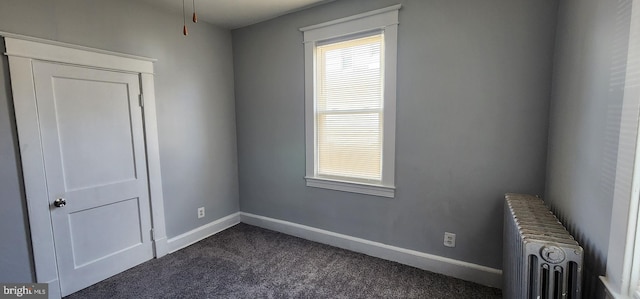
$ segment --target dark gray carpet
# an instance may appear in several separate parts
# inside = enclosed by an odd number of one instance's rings
[[[226,298],[466,298],[501,298],[500,290],[425,271],[412,267],[317,243],[245,224],[239,224],[177,252],[158,259],[154,259],[64,298]]]

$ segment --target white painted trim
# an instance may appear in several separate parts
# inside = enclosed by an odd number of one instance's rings
[[[23,40],[28,41],[33,41],[38,43],[58,46],[86,51],[97,53],[107,54],[108,55],[121,57],[144,61],[155,62],[157,61],[157,59],[146,57],[116,52],[99,49],[72,44],[55,41],[39,38],[6,32],[0,31],[0,36]]]
[[[4,37],[6,46],[6,51],[5,55],[12,57],[21,57],[39,60],[79,65],[114,70],[125,71],[139,73],[153,73],[153,59],[107,51],[53,41],[0,32],[0,35]]]
[[[66,44],[2,32],[8,57],[14,106],[27,203],[35,270],[36,282],[46,282],[50,284],[50,298],[59,298],[61,293],[59,284],[50,212],[44,167],[42,145],[40,139],[40,127],[38,119],[32,65],[33,60],[40,60],[117,71],[131,72],[139,74],[141,87],[145,94],[144,101],[144,121],[145,145],[147,149],[147,163],[150,192],[149,194],[152,213],[152,225],[155,231],[154,249],[156,257],[164,256],[168,251],[167,246],[158,149],[153,78],[153,64],[151,59],[105,51]]]
[[[393,198],[395,195],[395,188],[379,185],[374,185],[361,183],[342,181],[319,178],[306,177],[306,185],[310,187],[314,187],[334,190],[348,192],[372,195],[377,196]]]
[[[48,284],[48,298],[50,299],[59,298],[63,297],[61,295],[61,291],[58,278],[54,280],[45,282]]]
[[[398,16],[401,5],[395,5],[385,8],[363,13],[349,17],[301,28],[304,36],[305,82],[305,120],[306,174],[307,186],[350,192],[389,197],[393,198],[395,194],[395,162],[397,75]],[[372,31],[381,28],[384,35],[384,93],[382,163],[382,174],[381,185],[372,187],[368,184],[362,184],[356,181],[343,181],[327,180],[317,176],[316,171],[317,160],[316,145],[315,95],[316,91],[316,43],[334,38]]]
[[[45,182],[46,178],[43,160],[43,154],[41,141],[34,86],[34,80],[31,59],[20,57],[9,57],[9,64],[14,107],[19,141],[22,169],[24,180],[30,229],[36,282],[41,283],[49,283],[49,298],[58,298],[51,294],[62,294],[58,280],[58,274],[48,198],[48,193]]]
[[[621,294],[617,292],[614,286],[609,282],[605,276],[600,276],[600,279],[603,284],[605,288],[606,294],[606,298],[611,299],[632,299],[635,297],[621,295]]]
[[[155,255],[156,259],[164,256],[168,254],[169,253],[168,240],[166,236],[165,237],[161,237],[153,240],[153,248]],[[153,213],[153,208],[152,210],[152,215]]]
[[[236,212],[212,222],[177,236],[169,239],[167,243],[169,254],[189,246],[215,234],[236,225],[240,222],[240,212]]]
[[[383,137],[382,168],[382,185],[387,186],[395,186],[395,162],[396,132],[396,123],[397,71],[397,51],[398,25],[394,24],[384,28],[384,53],[385,57],[384,66],[385,70],[384,79],[384,104]],[[395,11],[395,18],[397,19],[399,11]]]
[[[166,245],[167,240],[165,218],[163,193],[162,188],[162,177],[160,167],[160,159],[155,97],[154,79],[152,74],[145,73],[141,73],[140,77],[141,85],[141,92],[143,96],[143,115],[147,164],[147,172],[149,180],[149,195],[151,199],[151,216],[154,233],[154,248],[156,258],[162,257],[168,253]]]
[[[396,262],[429,271],[497,288],[502,288],[502,271],[497,269],[430,254],[398,247],[341,234],[304,225],[243,212],[240,213],[241,222],[280,232],[313,241],[345,249]]]
[[[303,27],[298,30],[304,32],[304,42],[323,40],[379,28],[383,28],[390,25],[398,24],[398,11],[401,7],[401,3],[392,6],[355,15],[322,23],[314,25]]]
[[[306,178],[311,178],[315,177],[315,165],[317,164],[315,150],[315,143],[317,139],[315,127],[315,84],[316,80],[315,63],[316,50],[315,43],[304,43],[305,77],[305,160]]]
[[[630,24],[626,71],[626,80],[624,88],[618,144],[618,150],[610,229],[609,245],[607,253],[606,277],[602,280],[611,296],[615,298],[630,298],[639,290],[640,280],[640,240],[636,239],[640,229],[638,221],[640,204],[640,140],[638,136],[640,126],[638,113],[640,106],[640,86],[633,81],[637,76],[636,71],[638,67],[638,48],[640,44],[640,36],[634,34],[640,27],[640,0],[633,0]]]

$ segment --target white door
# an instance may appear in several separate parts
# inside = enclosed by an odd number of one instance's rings
[[[38,116],[43,149],[45,171],[53,229],[57,265],[62,295],[65,296],[127,269],[153,258],[149,196],[143,131],[142,110],[139,104],[140,82],[137,74],[108,71],[35,61],[33,66]]]

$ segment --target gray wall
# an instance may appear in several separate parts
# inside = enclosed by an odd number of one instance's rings
[[[24,201],[23,183],[20,173],[19,154],[15,145],[17,141],[13,106],[10,100],[11,96],[8,65],[3,58],[0,62],[0,83],[3,87],[0,91],[0,203],[2,207],[0,211],[0,249],[0,281],[7,282],[30,282],[33,278],[31,272],[31,247],[30,240],[27,236],[28,230],[28,224],[26,216],[26,201]],[[4,43],[0,43],[0,52],[5,53]]]
[[[179,12],[169,14],[144,4],[123,0],[98,1],[80,0],[0,0],[0,30],[119,52],[157,58],[155,82],[159,132],[161,164],[168,236],[173,237],[239,210],[238,198],[237,165],[231,36],[230,32],[202,22],[190,26],[190,37],[181,36],[182,20]],[[6,59],[4,55],[0,60],[0,202],[0,281],[26,282],[32,280],[25,202],[17,153],[17,141]],[[206,218],[197,219],[197,207],[206,206]]]
[[[510,192],[542,194],[544,187],[550,83],[557,7],[557,0],[486,0],[482,1],[416,0],[341,0],[233,31],[233,38],[240,186],[240,205],[242,211],[298,223],[366,239],[501,269],[502,213],[503,193]],[[305,169],[303,55],[302,33],[297,28],[392,5],[401,2],[398,53],[398,94],[396,175],[397,188],[396,198],[392,199],[305,187]],[[452,249],[442,246],[444,231],[457,233],[457,247]]]
[[[629,29],[630,1],[570,0],[562,0],[559,9],[551,105],[546,192],[546,200],[586,250],[585,275],[585,298],[602,297],[602,288],[597,275],[604,275],[608,248],[620,118]]]

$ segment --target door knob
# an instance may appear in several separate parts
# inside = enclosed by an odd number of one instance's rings
[[[54,204],[55,207],[64,207],[66,204],[66,200],[63,198],[59,198],[55,200],[53,204]]]

